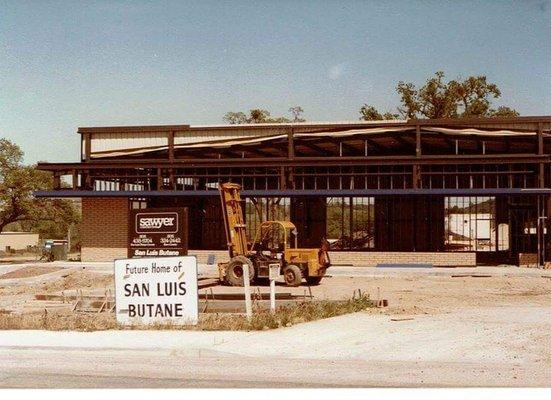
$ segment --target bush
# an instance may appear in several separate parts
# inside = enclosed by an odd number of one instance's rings
[[[361,311],[374,306],[368,296],[360,294],[359,296],[343,301],[306,301],[295,304],[277,308],[274,314],[267,310],[256,309],[250,322],[244,314],[201,314],[197,326],[182,326],[171,324],[156,324],[149,326],[133,326],[128,328],[118,325],[113,314],[81,314],[77,313],[67,314],[45,312],[41,314],[18,314],[0,313],[0,330],[17,329],[39,329],[52,330],[89,331],[120,329],[161,330],[191,330],[218,331],[222,330],[231,331],[243,330],[247,331],[275,329],[281,327],[287,327],[298,323],[318,320]]]

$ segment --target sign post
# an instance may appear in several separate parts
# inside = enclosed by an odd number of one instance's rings
[[[269,267],[270,292],[270,310],[272,314],[275,313],[276,306],[275,297],[275,282],[278,277],[279,277],[280,273],[280,265],[278,264],[270,264]]]
[[[169,323],[177,325],[196,325],[198,321],[198,301],[197,262],[195,256],[184,256],[180,257],[165,257],[115,260],[114,266],[115,272],[115,292],[117,321],[123,325],[147,325]]]
[[[246,316],[249,321],[252,319],[252,308],[250,288],[250,276],[249,265],[245,263],[242,267],[243,269],[244,288],[245,296],[245,302]]]

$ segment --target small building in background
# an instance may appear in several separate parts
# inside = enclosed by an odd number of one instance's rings
[[[0,252],[10,253],[16,251],[31,250],[39,245],[39,233],[23,232],[2,232],[0,235]]]

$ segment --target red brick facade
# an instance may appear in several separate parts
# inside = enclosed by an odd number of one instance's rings
[[[127,253],[129,206],[127,198],[82,198],[82,250],[81,255],[82,261],[112,261],[118,258],[127,258]],[[336,265],[374,266],[378,263],[431,263],[437,266],[476,266],[476,253],[446,252],[330,252],[332,261]],[[216,254],[216,262],[227,261],[228,256],[227,251],[205,250],[190,250],[189,255],[197,255],[199,263],[206,263],[209,254]]]
[[[455,267],[459,266],[472,267],[476,266],[476,253],[472,252],[374,252],[332,251],[330,255],[332,263],[337,266],[339,265],[344,266],[350,265],[354,266],[373,267],[380,263],[429,263],[439,267]],[[198,263],[202,264],[206,264],[210,254],[215,255],[215,263],[229,261],[228,252],[219,250],[190,250],[188,254],[197,256]]]
[[[129,208],[128,199],[124,198],[82,198],[82,236],[81,257],[82,261],[112,261],[117,258],[127,258],[128,224]]]

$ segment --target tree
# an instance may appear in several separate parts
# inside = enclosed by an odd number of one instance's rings
[[[385,112],[384,114],[379,113],[375,107],[367,104],[364,104],[360,110],[360,120],[370,121],[377,120],[393,120],[398,118],[400,116],[397,114],[393,114],[389,112]]]
[[[490,110],[490,115],[493,117],[516,117],[520,115],[517,111],[506,106],[501,106],[494,110]]]
[[[306,120],[300,117],[304,110],[299,106],[289,108],[289,112],[294,116],[292,120],[285,117],[272,117],[269,111],[259,108],[250,110],[248,115],[243,112],[227,112],[222,119],[229,124],[239,124],[278,123],[301,122]]]
[[[243,124],[247,123],[247,116],[242,112],[227,112],[223,118],[228,124]]]
[[[274,122],[278,122],[280,121],[275,121],[271,118],[270,113],[270,112],[264,109],[254,109],[250,110],[250,116],[248,122],[253,124],[264,123]]]
[[[294,107],[289,108],[289,111],[293,117],[292,122],[303,122],[306,120],[300,116],[304,111],[301,106],[296,106]]]
[[[517,111],[507,106],[501,106],[496,109],[492,109],[492,100],[501,97],[501,92],[496,84],[488,82],[486,76],[472,76],[463,80],[459,79],[446,82],[444,72],[438,70],[433,77],[429,78],[423,86],[418,89],[413,83],[400,81],[395,89],[400,96],[401,105],[397,108],[401,116],[408,119],[426,118],[433,119],[437,118],[478,117],[495,117],[516,116],[520,115]],[[378,117],[378,111],[374,108],[367,110],[365,104],[360,110],[361,119]]]
[[[23,152],[18,146],[3,137],[0,141],[0,233],[9,225],[18,223],[34,230],[41,224],[50,221],[52,227],[67,227],[72,223],[77,222],[79,218],[78,212],[70,201],[57,199],[49,199],[35,198],[32,193],[37,190],[45,190],[52,189],[52,180],[49,173],[37,170],[34,166],[28,166],[22,165]]]

